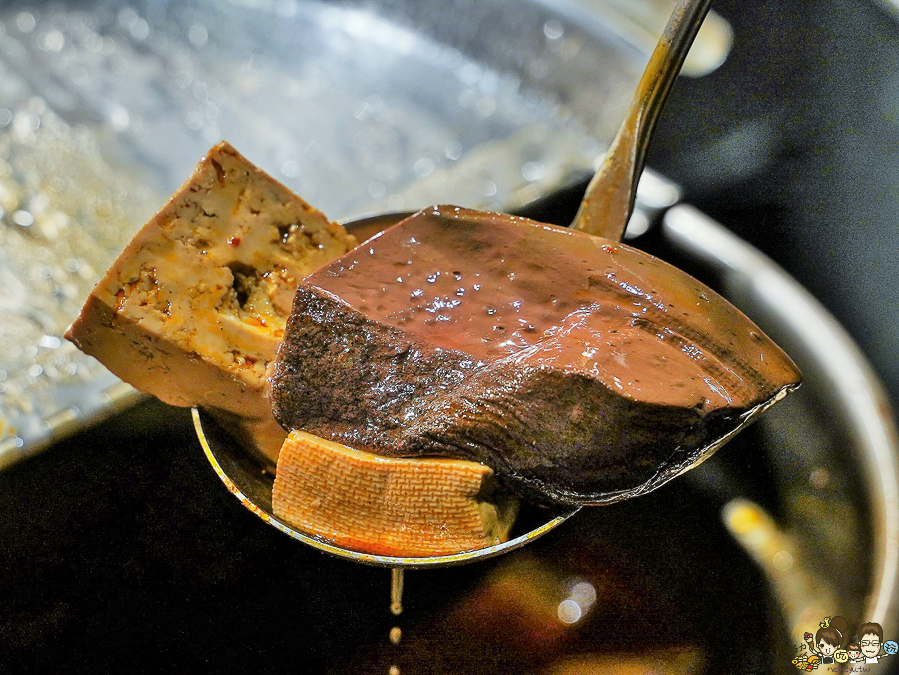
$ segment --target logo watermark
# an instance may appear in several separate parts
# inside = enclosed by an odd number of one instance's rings
[[[884,641],[882,626],[874,622],[861,623],[851,635],[848,623],[842,616],[824,617],[815,633],[805,632],[804,642],[799,645],[792,663],[799,670],[810,671],[820,669],[838,671],[836,664],[849,664],[849,669],[843,668],[842,672],[854,673],[875,672],[878,664],[888,657],[896,654],[899,649],[899,644],[893,640]]]

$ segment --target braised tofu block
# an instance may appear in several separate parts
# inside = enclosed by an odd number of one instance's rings
[[[285,435],[271,418],[270,404],[265,395],[266,368],[276,355],[299,279],[346,252],[357,242],[341,227],[252,165],[225,142],[211,149],[187,182],[135,236],[91,294],[66,337],[131,385],[176,406],[203,406],[246,429],[274,462]]]
[[[388,458],[364,452],[300,431],[293,431],[285,442],[279,460],[273,493],[273,507],[275,515],[305,532],[338,546],[370,554],[415,557],[454,554],[506,542],[517,511],[517,501],[497,490],[491,469],[481,464],[463,460],[432,458]]]

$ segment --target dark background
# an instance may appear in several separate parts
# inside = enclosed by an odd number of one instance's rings
[[[681,78],[673,89],[650,152],[649,165],[683,186],[687,200],[742,236],[786,268],[836,316],[869,357],[895,401],[899,401],[899,103],[899,16],[889,3],[836,0],[782,0],[767,2],[716,0],[712,8],[732,22],[737,36],[728,61],[714,73],[699,79]]]

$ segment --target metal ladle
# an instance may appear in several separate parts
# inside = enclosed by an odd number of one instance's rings
[[[710,5],[711,0],[681,0],[675,9],[648,63],[628,112],[603,162],[589,186],[572,228],[614,240],[620,240],[633,208],[638,180],[644,165],[646,151],[660,111]],[[321,538],[301,532],[274,516],[272,505],[273,475],[262,467],[251,454],[219,427],[209,415],[196,408],[192,411],[196,432],[208,459],[218,475],[232,493],[250,510],[269,524],[296,539],[323,552],[360,563],[392,568],[392,606],[400,607],[403,569],[448,566],[490,558],[516,549],[550,531],[576,513],[579,509],[550,511],[535,509],[519,518],[518,530],[522,533],[501,544],[456,554],[424,557],[400,557],[368,554],[338,547]],[[405,214],[388,214],[346,223],[347,229],[362,241],[400,220]]]

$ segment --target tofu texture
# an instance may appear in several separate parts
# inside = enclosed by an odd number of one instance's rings
[[[273,509],[276,516],[306,532],[338,546],[369,554],[411,557],[450,555],[501,543],[507,540],[517,512],[517,501],[497,492],[492,470],[483,465],[463,460],[432,458],[394,459],[367,453],[300,431],[293,431],[285,442],[279,458],[273,493]]]
[[[245,159],[224,141],[210,150],[189,179],[132,240],[93,291],[66,336],[83,351],[98,358],[111,371],[140,390],[175,406],[200,406],[221,414],[219,418],[246,421],[253,435],[272,434],[270,458],[274,461],[284,435],[273,421],[265,391],[266,366],[275,358],[298,281],[320,266],[347,252],[357,243],[354,237]]]

